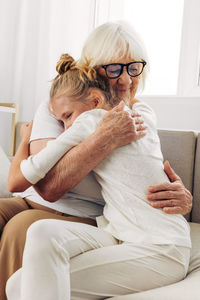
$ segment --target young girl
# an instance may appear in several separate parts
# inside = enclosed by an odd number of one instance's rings
[[[21,299],[36,299],[38,295],[47,295],[42,299],[70,299],[70,291],[69,271],[69,262],[70,258],[83,252],[93,249],[96,242],[102,243],[102,239],[107,239],[107,245],[124,244],[131,248],[131,254],[134,258],[132,266],[139,279],[135,278],[135,291],[150,289],[160,286],[171,284],[184,278],[187,272],[189,261],[191,245],[189,227],[186,220],[180,215],[168,215],[161,209],[156,210],[150,206],[146,199],[147,187],[156,183],[168,181],[163,169],[163,160],[156,128],[155,115],[149,106],[141,102],[134,102],[132,108],[124,107],[131,116],[132,109],[137,111],[143,118],[147,126],[147,132],[144,138],[128,145],[115,150],[94,168],[95,175],[102,188],[102,194],[106,203],[104,209],[103,216],[97,218],[98,228],[83,224],[79,224],[72,228],[72,224],[67,224],[62,232],[63,221],[39,221],[30,227],[25,249],[22,271],[22,288],[23,294]],[[105,113],[119,102],[118,98],[114,98],[106,80],[93,69],[86,66],[81,67],[68,55],[63,55],[57,66],[58,75],[53,82],[50,94],[50,108],[55,116],[61,123],[65,130],[57,139],[48,143],[45,149],[33,156],[28,157],[28,140],[32,124],[22,130],[22,143],[16,156],[11,166],[9,180],[15,174],[15,184],[24,189],[35,183],[45,176],[48,172],[66,152],[93,133]],[[31,247],[36,233],[33,228],[38,228],[38,222],[45,228],[45,238],[54,239],[66,250],[62,254],[66,259],[60,258],[60,269],[56,268],[52,263],[52,255],[48,255],[56,245],[49,243],[40,253],[41,261],[35,253],[35,247]],[[130,61],[127,65],[133,64],[136,76],[141,75],[140,62],[135,63]],[[36,275],[41,273],[50,287],[48,293],[46,284],[40,284],[40,277]],[[51,276],[52,272],[63,283],[58,287]],[[60,287],[66,284],[66,280],[68,285],[63,291]],[[55,298],[51,297],[53,293]]]

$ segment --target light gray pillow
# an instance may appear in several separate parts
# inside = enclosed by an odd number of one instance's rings
[[[8,189],[7,183],[8,179],[8,175],[10,164],[10,162],[8,158],[1,147],[0,145],[0,198],[7,198],[12,197],[12,193],[9,192]]]

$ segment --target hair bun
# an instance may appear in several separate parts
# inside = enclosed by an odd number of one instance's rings
[[[68,54],[62,54],[56,66],[56,70],[59,74],[60,75],[61,75],[68,71],[73,64],[74,66],[75,61],[73,57]]]

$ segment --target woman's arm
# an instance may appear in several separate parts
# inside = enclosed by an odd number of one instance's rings
[[[127,112],[123,111],[124,104],[122,103],[110,111],[106,114],[95,132],[80,144],[72,149],[66,154],[62,158],[47,174],[44,179],[41,180],[34,186],[38,193],[45,199],[50,202],[58,200],[61,196],[78,184],[89,172],[113,150],[118,147],[122,146],[140,138],[145,135],[142,125],[142,120],[136,120],[140,125],[138,130],[136,131],[133,123]]]
[[[31,184],[31,183],[27,181],[25,177],[23,175],[20,168],[21,161],[28,158],[29,154],[29,141],[32,128],[32,121],[29,123],[23,124],[20,130],[21,141],[17,151],[12,161],[9,172],[8,181],[8,188],[10,192],[18,192],[23,191],[32,185]]]

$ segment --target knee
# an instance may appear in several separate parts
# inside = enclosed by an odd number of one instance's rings
[[[28,240],[29,239],[38,241],[42,241],[47,240],[51,237],[52,237],[53,233],[53,228],[51,224],[50,220],[39,220],[30,225],[30,226],[27,231],[27,235],[26,239]]]
[[[2,238],[2,239],[6,239],[8,238],[14,240],[12,241],[20,239],[19,238],[19,234],[21,240],[23,239],[25,243],[26,235],[27,231],[30,225],[39,219],[43,218],[43,213],[42,211],[32,210],[27,210],[22,212],[21,212],[13,217],[11,219],[5,226],[3,231]]]
[[[30,226],[27,231],[26,240],[26,247],[28,247],[29,246],[35,250],[38,249],[38,251],[45,251],[48,249],[52,248],[52,243],[53,245],[54,238],[56,235],[55,229],[51,221],[53,220],[51,220],[45,219],[47,220],[39,220],[30,225]]]
[[[30,259],[38,258],[38,259],[42,257],[46,259],[54,257],[54,258],[58,256],[64,258],[65,261],[68,261],[68,252],[63,248],[62,243],[62,239],[59,238],[59,233],[55,225],[55,220],[45,219],[47,220],[41,220],[37,221],[30,226],[27,232],[25,248],[24,257]]]
[[[31,211],[24,211],[20,213],[11,218],[11,219],[5,226],[1,237],[1,241],[5,241],[8,240],[13,242],[11,243],[17,243],[19,240],[24,242],[22,244],[26,243],[25,242],[27,230],[33,220],[31,215]],[[19,235],[20,236],[20,240],[19,237]]]

